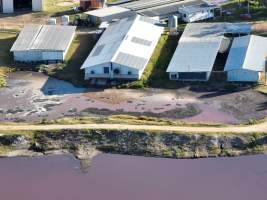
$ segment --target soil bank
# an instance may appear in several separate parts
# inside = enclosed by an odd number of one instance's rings
[[[207,133],[195,134],[171,132],[116,130],[68,130],[52,131],[34,131],[29,133],[21,132],[11,134],[0,130],[0,156],[8,157],[17,156],[29,156],[62,153],[71,153],[81,159],[91,158],[99,152],[155,157],[178,158],[197,158],[206,157],[229,156],[234,156],[267,153],[267,133],[235,134],[215,134]]]

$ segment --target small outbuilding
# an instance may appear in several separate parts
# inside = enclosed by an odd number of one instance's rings
[[[20,33],[17,39],[11,48],[11,52],[13,52],[14,58],[15,61],[24,62],[29,62],[52,61],[63,61],[75,35],[75,31],[76,27],[74,26],[69,26],[47,25],[26,25]]]
[[[179,10],[180,17],[182,20],[183,21],[189,23],[204,20],[212,18],[215,16],[214,12],[217,7],[218,6],[212,5],[210,5],[206,3],[202,3],[204,4],[196,5],[186,6],[179,8],[178,12]]]
[[[138,15],[137,16],[111,23],[101,36],[99,40],[82,66],[82,69],[85,69],[85,80],[96,79],[117,79],[135,80],[140,79],[146,66],[149,61],[163,32],[164,28],[157,25],[157,22],[149,18]]]
[[[189,23],[186,27],[182,36],[181,37],[176,50],[170,63],[167,69],[167,71],[171,80],[190,81],[208,81],[210,77],[216,58],[218,53],[224,51],[230,43],[228,39],[224,37],[225,23]]]
[[[131,17],[132,16],[136,15],[137,14],[129,9],[117,6],[111,6],[113,7],[108,7],[90,11],[85,12],[86,15],[88,15],[90,22],[91,22],[96,25],[100,24],[103,22],[110,22],[114,20],[117,20]]]
[[[227,80],[235,82],[257,82],[261,80],[261,78],[265,78],[265,74],[267,51],[267,38],[253,35],[247,35],[249,36],[238,37],[234,39],[226,64],[224,71],[227,73]]]
[[[14,11],[21,10],[29,10],[27,9],[34,11],[41,11],[43,10],[43,6],[44,0],[0,0],[0,12],[7,13],[13,13]]]

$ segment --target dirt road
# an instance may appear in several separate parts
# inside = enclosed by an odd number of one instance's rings
[[[244,134],[249,133],[262,132],[267,131],[267,122],[254,125],[242,126],[213,127],[203,126],[200,127],[184,126],[168,126],[146,125],[139,125],[117,124],[87,124],[65,125],[0,125],[0,130],[5,131],[21,131],[26,130],[31,131],[38,130],[42,131],[43,130],[60,130],[67,129],[71,130],[86,129],[95,129],[118,130],[132,130],[136,131],[140,130],[151,131],[164,131],[168,132],[173,131],[179,132],[194,133],[219,133],[217,134],[224,133],[242,133]]]

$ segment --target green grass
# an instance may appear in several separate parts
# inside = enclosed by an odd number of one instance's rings
[[[12,149],[12,147],[8,146],[0,145],[0,158],[2,156],[6,156],[8,152],[9,153]]]
[[[229,22],[244,21],[267,21],[267,2],[264,0],[260,1],[250,0],[250,12],[252,17],[250,20],[242,18],[240,15],[242,14],[246,14],[247,12],[247,5],[246,1],[242,0],[240,1],[241,5],[240,7],[237,0],[233,0],[226,3],[222,5],[223,10],[227,10],[231,12],[233,14],[230,16],[224,17],[220,17],[215,20],[218,21],[225,21]]]
[[[259,86],[255,88],[256,90],[257,91],[266,95],[267,95],[267,86],[266,85],[262,85],[260,86]]]
[[[142,125],[147,125],[168,126],[181,126],[202,127],[226,127],[229,125],[219,124],[210,124],[190,123],[179,120],[165,118],[161,118],[145,116],[135,116],[124,114],[113,114],[115,115],[103,116],[87,116],[67,117],[54,120],[49,120],[45,119],[39,122],[36,122],[32,125],[65,125],[86,124],[121,124]],[[0,125],[28,125],[29,123],[7,122],[0,122]]]
[[[57,17],[59,17],[65,15],[69,15],[71,20],[71,22],[74,18],[75,14],[77,14],[76,12],[72,10],[72,7],[79,6],[79,3],[73,3],[73,1],[71,0],[45,0],[44,3],[44,8],[42,12],[36,12],[32,14],[33,17],[38,18],[42,18],[46,16]],[[69,5],[65,5],[61,3],[70,3]]]
[[[81,70],[80,68],[87,57],[91,51],[96,41],[93,37],[87,34],[78,34],[80,35],[76,35],[72,43],[66,56],[66,59],[64,63],[55,65],[42,65],[40,70],[48,75],[59,79],[69,81],[75,85],[78,86],[82,86],[85,84],[84,79],[84,70]]]
[[[107,3],[114,3],[119,0],[107,0]]]
[[[167,85],[173,84],[173,82],[169,81],[168,75],[166,72],[167,68],[178,43],[179,36],[172,36],[167,33],[164,33],[161,37],[145,70],[140,80],[123,85],[121,87],[137,88],[152,87],[163,87]]]
[[[6,76],[10,69],[9,67],[12,65],[12,55],[10,52],[11,47],[16,38],[17,34],[17,32],[13,31],[7,31],[3,32],[0,32],[0,87],[2,87],[6,85]]]
[[[69,13],[67,12],[71,12],[71,7],[75,6],[79,6],[79,3],[75,3],[71,5],[65,5],[67,6],[60,4],[66,2],[72,3],[74,1],[70,0],[45,0],[44,11],[44,13],[52,15],[63,15]]]

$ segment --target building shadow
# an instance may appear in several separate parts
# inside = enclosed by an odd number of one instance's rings
[[[42,87],[41,90],[42,91],[44,95],[60,95],[73,94],[82,93],[86,92],[86,89],[82,87],[76,87],[70,83],[66,81],[60,80],[50,77],[49,77]]]
[[[204,94],[199,97],[200,99],[211,98],[222,96],[230,94],[238,93],[246,90],[251,89],[251,85],[237,85],[231,84],[229,83],[220,88],[214,88],[210,91],[209,91],[205,94]],[[196,92],[195,90],[194,92]]]

